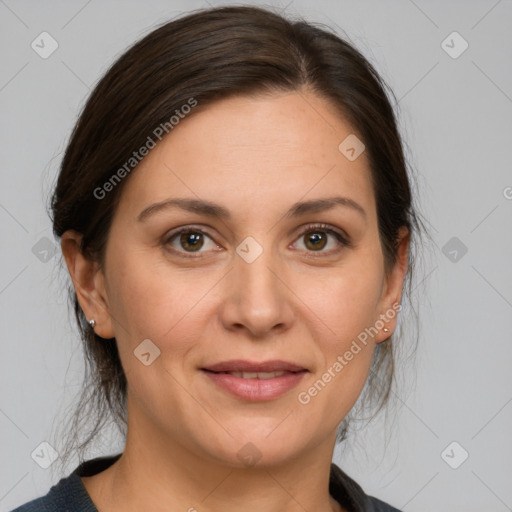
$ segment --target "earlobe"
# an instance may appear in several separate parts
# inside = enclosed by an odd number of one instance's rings
[[[408,229],[404,225],[399,232],[399,244],[397,252],[395,265],[386,277],[386,283],[381,301],[380,321],[384,323],[383,327],[375,338],[375,342],[379,343],[389,338],[394,331],[396,327],[398,313],[401,307],[402,291],[404,282],[408,267],[409,247],[410,238]]]
[[[62,235],[61,242],[62,251],[70,276],[72,280],[79,303],[85,315],[88,320],[94,319],[94,330],[101,338],[113,338],[114,336],[111,317],[108,306],[107,297],[103,275],[99,267],[98,262],[84,255],[81,251],[81,245],[82,235],[74,230],[68,230]]]

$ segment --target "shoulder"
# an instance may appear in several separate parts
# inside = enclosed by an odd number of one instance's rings
[[[11,512],[97,512],[97,510],[91,501],[84,487],[78,474],[73,473],[69,476],[62,479],[50,489],[46,495],[35,499],[24,504]]]
[[[48,512],[57,510],[55,502],[53,504],[47,499],[47,495],[33,500],[22,505],[11,511],[12,512]]]
[[[361,486],[340,469],[336,464],[331,463],[330,486],[330,494],[343,506],[348,510],[352,512],[401,512],[400,510],[372,496],[367,495],[363,490]]]
[[[364,512],[401,512],[400,510],[376,498],[371,496],[367,496]]]
[[[81,480],[81,476],[91,476],[100,472],[112,465],[122,454],[118,454],[113,456],[100,457],[87,461],[82,462],[70,475],[62,479],[50,489],[46,495],[35,499],[22,505],[10,512],[98,512]]]

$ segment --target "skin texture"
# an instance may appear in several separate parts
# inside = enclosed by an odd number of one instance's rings
[[[261,511],[342,510],[328,494],[328,479],[337,426],[352,408],[367,378],[375,344],[383,341],[393,333],[396,317],[385,323],[390,332],[381,331],[306,405],[298,401],[299,392],[307,390],[346,351],[357,336],[400,301],[407,260],[408,239],[404,231],[396,266],[386,275],[378,232],[375,200],[365,153],[351,163],[337,147],[353,130],[325,100],[305,91],[261,97],[238,97],[219,101],[186,118],[139,164],[127,181],[110,231],[104,269],[79,254],[79,234],[69,230],[62,238],[62,249],[86,318],[96,320],[95,332],[106,339],[115,336],[128,382],[128,437],[123,457],[107,470],[82,482],[101,511],[136,510]],[[279,359],[298,364],[308,370],[299,385],[278,398],[262,402],[243,401],[218,388],[198,368],[232,359],[259,361]],[[146,207],[171,198],[191,198],[215,202],[230,211],[231,219],[221,219],[172,207],[161,209],[140,222],[137,217]],[[295,202],[342,196],[357,202],[367,214],[343,205],[294,217],[284,215]],[[208,233],[198,253],[180,244],[180,236],[168,239],[178,228],[190,226]],[[313,227],[322,240],[314,249],[302,232],[318,222],[348,235],[351,246],[343,246],[334,235]],[[253,237],[264,251],[254,262],[248,264],[235,250],[247,236]],[[146,367],[133,353],[144,339],[149,339],[161,350],[160,356]],[[248,467],[236,455],[249,442],[256,447],[259,461]]]

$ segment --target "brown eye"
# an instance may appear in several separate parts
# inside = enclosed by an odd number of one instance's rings
[[[188,227],[189,228],[183,228],[163,239],[163,244],[175,253],[178,253],[183,256],[192,255],[195,253],[199,256],[211,251],[219,250],[220,248],[207,233],[203,232],[201,229]]]
[[[307,248],[314,251],[323,249],[327,243],[327,234],[322,232],[311,232],[304,235],[305,245]]]
[[[344,235],[328,225],[322,224],[318,225],[309,225],[300,235],[296,242],[296,248],[309,253],[317,252],[319,256],[325,254],[325,255],[332,254],[345,248],[352,247],[347,235]]]
[[[196,232],[192,231],[182,232],[180,235],[180,243],[182,248],[188,251],[196,251],[200,249],[204,244],[204,237],[203,233]]]

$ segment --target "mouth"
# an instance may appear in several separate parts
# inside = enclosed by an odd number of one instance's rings
[[[216,373],[255,373],[260,374],[280,372],[285,372],[294,373],[307,370],[306,368],[294,363],[280,360],[274,360],[259,362],[255,362],[244,360],[232,360],[218,363],[202,368],[204,370]],[[251,379],[255,377],[247,377]]]
[[[258,379],[265,380],[270,379],[284,375],[288,373],[299,373],[297,372],[276,371],[274,372],[242,372],[238,371],[228,372],[215,372],[205,369],[204,370],[212,373],[221,374],[226,374],[231,375],[235,377],[246,379]]]
[[[308,371],[306,368],[296,364],[284,361],[253,362],[240,360],[233,360],[208,366],[200,369],[215,385],[225,392],[247,401],[263,401],[277,398],[294,388]]]

